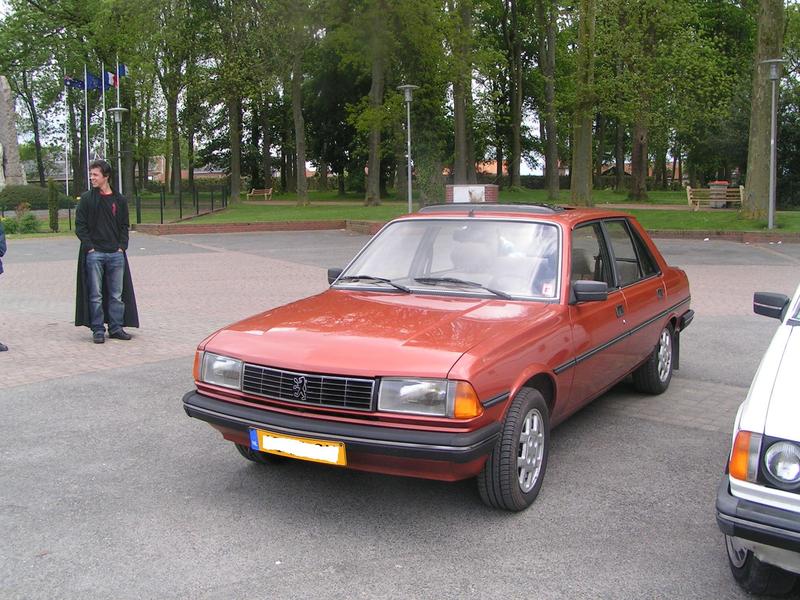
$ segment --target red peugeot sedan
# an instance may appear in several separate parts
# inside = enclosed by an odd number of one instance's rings
[[[182,398],[187,415],[209,422],[249,460],[260,463],[286,457],[375,472],[452,481],[476,477],[481,498],[492,507],[518,511],[530,506],[541,488],[547,465],[551,428],[629,375],[640,392],[664,393],[679,362],[680,334],[693,319],[686,273],[668,265],[636,219],[619,212],[534,205],[452,204],[427,207],[386,224],[344,269],[329,269],[330,288],[323,293],[262,313],[219,330],[198,345],[194,373],[197,387]]]

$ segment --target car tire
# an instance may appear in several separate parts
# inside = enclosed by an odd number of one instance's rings
[[[668,389],[673,372],[674,354],[674,333],[672,325],[668,324],[661,330],[657,343],[647,361],[633,372],[633,383],[637,391],[652,394],[660,394]]]
[[[235,444],[238,451],[243,457],[252,462],[264,465],[271,465],[281,461],[281,457],[252,449],[248,446],[239,444]]]
[[[540,391],[525,387],[512,402],[502,428],[500,437],[477,479],[480,496],[484,503],[494,508],[512,511],[520,511],[526,508],[534,501],[540,490],[545,473],[549,451],[549,411]]]
[[[782,596],[788,594],[793,588],[797,578],[795,575],[772,565],[762,562],[749,550],[740,545],[737,538],[725,535],[725,542],[730,568],[734,578],[744,590],[752,594],[775,596]]]

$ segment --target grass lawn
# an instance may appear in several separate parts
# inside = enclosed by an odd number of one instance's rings
[[[196,223],[229,223],[275,221],[324,220],[362,220],[384,222],[407,212],[407,202],[399,200],[385,200],[378,206],[364,207],[362,194],[351,193],[342,199],[335,190],[327,192],[310,192],[311,206],[299,207],[294,204],[296,196],[292,194],[275,195],[274,199],[287,204],[238,202],[229,205],[227,209],[193,219]],[[641,209],[640,203],[626,211],[636,216],[646,229],[654,230],[764,231],[768,230],[766,221],[754,222],[742,219],[736,211],[720,210],[691,211],[687,206],[685,192],[657,192],[649,192],[653,208]],[[546,203],[545,190],[502,190],[499,201],[509,203]],[[800,211],[778,211],[775,221],[778,231],[800,232]],[[143,198],[142,223],[160,223],[161,217],[157,194]],[[595,205],[601,208],[603,204],[630,204],[625,195],[608,190],[599,190],[594,193]],[[168,198],[163,217],[164,223],[178,221],[179,210],[175,202]],[[66,219],[60,219],[60,233],[18,234],[8,236],[13,239],[33,235],[74,235]],[[196,211],[188,195],[184,200],[182,215],[186,219]],[[568,204],[569,190],[561,190],[558,204]],[[136,221],[135,207],[131,206],[131,223]],[[201,210],[208,210],[211,204],[202,203]],[[670,205],[681,209],[658,209]],[[46,229],[47,224],[45,219],[41,224],[41,230]],[[420,207],[415,204],[414,211]]]

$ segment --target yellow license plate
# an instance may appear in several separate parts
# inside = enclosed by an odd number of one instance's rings
[[[345,446],[343,442],[335,442],[290,436],[257,429],[250,429],[251,448],[263,452],[315,462],[347,466]]]

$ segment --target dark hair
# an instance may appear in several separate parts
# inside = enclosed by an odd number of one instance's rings
[[[103,176],[107,178],[111,176],[112,172],[112,168],[108,162],[102,159],[98,159],[92,161],[89,166],[90,170],[95,168],[100,169]]]

